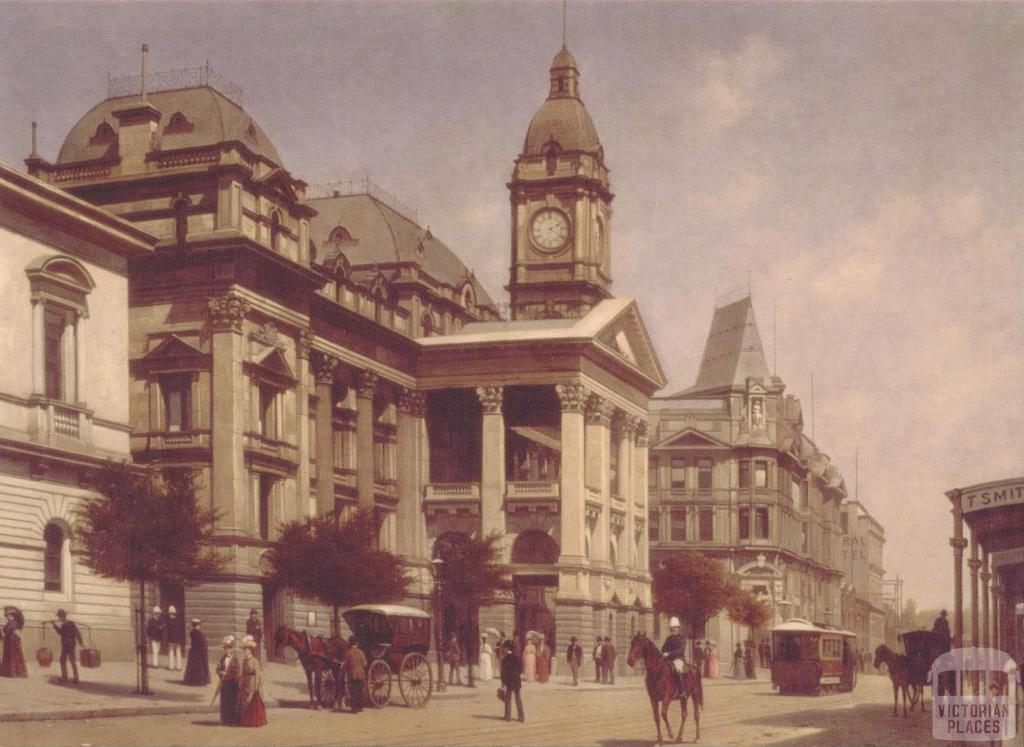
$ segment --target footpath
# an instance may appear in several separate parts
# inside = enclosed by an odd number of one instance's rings
[[[142,715],[217,713],[220,707],[212,702],[216,684],[200,687],[186,686],[181,681],[183,673],[160,668],[149,670],[149,687],[153,694],[145,696],[136,693],[136,672],[134,662],[106,662],[96,669],[79,668],[81,681],[78,685],[59,682],[60,669],[56,660],[48,669],[28,661],[28,678],[0,678],[0,722],[88,719]],[[304,672],[300,665],[273,662],[265,666],[264,698],[268,708],[305,708],[308,703],[308,691]],[[547,683],[525,683],[526,690],[573,690],[640,689],[644,687],[643,676],[618,676],[614,685],[595,683],[592,670],[589,678],[582,676],[575,688],[563,673],[559,672]],[[499,682],[477,682],[476,688],[450,684],[444,692],[433,692],[435,698],[463,698],[497,690]],[[734,680],[730,678],[703,681],[706,688],[765,684],[767,671],[759,670],[757,680]],[[401,700],[396,681],[392,690],[392,702]]]

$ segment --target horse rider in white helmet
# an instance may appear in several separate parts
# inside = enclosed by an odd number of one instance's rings
[[[684,670],[685,662],[685,640],[681,633],[681,627],[679,619],[674,616],[669,620],[670,634],[665,640],[661,650],[665,659],[670,662],[675,676],[677,689],[681,697],[686,695],[683,681],[681,676]]]

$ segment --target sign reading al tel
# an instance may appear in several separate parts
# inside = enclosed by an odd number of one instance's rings
[[[1013,505],[1024,505],[1024,479],[1014,479],[982,484],[961,490],[961,506],[964,513]]]

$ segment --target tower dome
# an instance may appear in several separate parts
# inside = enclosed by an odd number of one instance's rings
[[[602,150],[596,128],[579,95],[579,72],[575,59],[564,46],[556,55],[550,69],[551,84],[548,98],[541,106],[532,119],[526,137],[523,152],[524,157],[543,155],[548,144],[553,141],[557,143],[560,151],[578,151],[600,154]]]

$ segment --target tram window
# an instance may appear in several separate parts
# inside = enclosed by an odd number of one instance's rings
[[[799,639],[800,659],[818,659],[818,644],[819,638],[816,636],[805,636]]]

